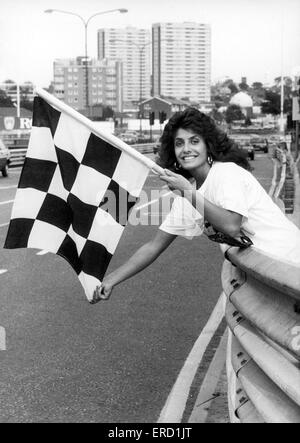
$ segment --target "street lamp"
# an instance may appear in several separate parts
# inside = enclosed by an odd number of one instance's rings
[[[96,17],[96,16],[115,12],[126,13],[128,12],[128,10],[123,8],[118,8],[120,9],[114,9],[98,12],[92,15],[87,19],[85,19],[80,15],[74,12],[57,9],[48,9],[43,12],[47,13],[51,13],[56,12],[75,16],[80,19],[84,26],[85,32],[85,74],[86,94],[86,107],[88,110],[89,106],[89,96],[88,73],[88,55],[87,38],[87,34],[88,26],[92,18]]]
[[[152,43],[152,41],[149,41],[143,44],[139,44],[130,40],[129,40],[125,42],[127,43],[136,46],[139,52],[139,62],[140,66],[139,71],[139,105],[141,105],[143,91],[142,93],[143,83],[142,62],[142,58],[145,47],[146,47]],[[139,112],[140,128],[140,137],[142,134],[142,117],[141,112]],[[124,43],[124,41],[119,39],[113,39],[109,41],[112,43],[116,42],[120,42]]]

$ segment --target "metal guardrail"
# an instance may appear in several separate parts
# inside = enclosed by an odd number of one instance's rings
[[[10,168],[19,167],[23,166],[24,162],[26,156],[27,148],[22,148],[20,149],[16,149],[10,150],[10,162],[9,166]]]
[[[241,251],[231,247],[227,252],[227,256],[230,261],[225,261],[222,276],[223,288],[227,298],[226,316],[227,322],[232,334],[232,339],[228,357],[229,371],[231,375],[228,380],[230,385],[228,389],[232,396],[230,404],[233,409],[230,413],[243,422],[265,422],[280,423],[300,423],[300,271],[299,267],[275,260],[256,251],[250,250]]]
[[[25,147],[15,148],[10,148],[10,153],[11,155],[10,160],[11,162],[9,166],[10,168],[19,167],[23,166],[26,155],[27,149],[27,145],[26,147],[24,146]],[[133,148],[144,154],[146,154],[153,153],[153,149],[156,145],[156,143],[151,143],[147,144],[142,144],[132,145]]]
[[[240,250],[231,247],[227,252],[222,274],[223,290],[227,297],[226,318],[231,333],[228,348],[227,363],[228,385],[228,399],[231,421],[246,423],[300,423],[300,268],[295,265],[279,261],[252,249]],[[285,212],[290,212],[286,209],[293,208],[294,213],[291,219],[300,227],[300,196],[299,175],[292,158],[288,156],[287,167],[281,169],[280,179],[277,184],[279,162],[274,162],[274,175],[270,195],[278,202],[281,198],[285,203]],[[283,164],[287,160],[282,156]]]
[[[153,148],[157,146],[157,143],[148,143],[146,144],[141,144],[131,145],[132,147],[136,149],[140,152],[144,154],[153,153]]]

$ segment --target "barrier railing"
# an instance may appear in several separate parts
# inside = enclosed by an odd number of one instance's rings
[[[27,146],[23,146],[19,148],[11,147],[9,145],[10,151],[10,163],[9,167],[13,168],[23,166],[27,150]],[[153,143],[149,144],[144,144],[132,145],[132,147],[136,149],[140,152],[144,154],[146,154],[153,153],[153,149],[156,145],[156,143]]]
[[[227,297],[226,318],[231,333],[228,345],[227,362],[228,388],[228,400],[231,422],[254,423],[300,423],[300,267],[285,262],[281,262],[253,249],[241,250],[230,248],[227,252],[222,274],[223,289]],[[281,175],[278,183],[278,175],[279,162],[274,162],[274,174],[270,194],[276,202],[284,201],[286,213],[293,212],[289,218],[300,227],[300,197],[299,174],[291,156],[281,158]]]
[[[23,166],[27,150],[27,148],[22,148],[20,149],[14,149],[10,151],[10,162],[9,167],[11,168]]]
[[[226,318],[232,335],[227,362],[227,369],[230,374],[228,390],[232,421],[251,422],[300,422],[300,268],[271,258],[257,251],[251,250],[241,251],[231,247],[227,252],[228,261],[225,261],[222,276],[223,288],[227,297]]]
[[[9,167],[13,168],[14,167],[18,167],[23,166],[27,150],[27,148],[23,148],[19,149],[16,149],[10,150],[11,157],[10,158],[11,163],[10,163]],[[140,152],[145,154],[154,152],[153,151],[153,147],[156,145],[155,144],[147,145],[134,145],[132,146]]]

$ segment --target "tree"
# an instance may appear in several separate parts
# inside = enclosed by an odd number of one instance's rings
[[[254,82],[251,87],[249,91],[255,104],[261,105],[262,100],[265,100],[265,97],[266,91],[261,82]]]
[[[252,88],[254,89],[258,89],[259,90],[263,88],[263,84],[260,82],[255,82],[252,84]]]
[[[114,113],[113,109],[109,106],[104,106],[103,109],[103,119],[113,118],[114,117]]]
[[[249,89],[249,85],[247,83],[243,82],[239,84],[239,87],[241,91],[248,91]]]
[[[219,107],[228,105],[230,99],[231,93],[230,89],[218,82],[214,85],[211,86],[211,101],[215,104],[216,108],[220,108]]]
[[[281,111],[281,99],[280,94],[276,93],[272,91],[266,91],[265,100],[262,104],[262,113],[266,114],[279,115]]]
[[[21,107],[30,111],[33,111],[33,101],[25,99],[26,100],[22,99],[21,98],[20,105]]]
[[[220,123],[224,120],[224,118],[223,114],[219,111],[217,107],[213,108],[209,115],[217,122]]]
[[[235,94],[239,92],[239,90],[235,83],[231,82],[233,83],[231,83],[226,86],[230,89],[231,93],[231,94]]]
[[[239,120],[243,120],[244,118],[244,114],[243,114],[241,109],[240,106],[232,104],[233,105],[228,106],[228,107],[225,114],[225,119],[228,124],[232,123],[234,121]]]
[[[14,105],[10,97],[7,96],[6,92],[0,89],[0,107],[13,107]]]
[[[283,76],[283,81],[285,86],[290,87],[292,87],[293,83],[293,81],[290,76],[285,76],[284,78]],[[280,77],[276,77],[274,80],[275,84],[277,87],[281,87],[281,75]]]

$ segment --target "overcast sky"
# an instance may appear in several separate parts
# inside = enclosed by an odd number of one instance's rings
[[[97,57],[97,29],[101,27],[122,27],[130,25],[151,29],[151,24],[157,22],[171,22],[194,21],[202,23],[210,23],[212,27],[212,80],[228,76],[239,82],[241,76],[247,76],[248,82],[272,80],[281,73],[281,29],[283,28],[284,75],[291,75],[292,68],[300,65],[300,0],[138,0],[111,0],[107,1],[87,0],[0,0],[0,82],[9,78],[18,82],[33,81],[37,86],[48,87],[52,79],[52,63],[55,58],[69,58],[84,54],[84,29],[82,23],[76,17],[60,14],[43,14],[44,9],[55,8],[75,12],[87,18],[94,13],[112,8],[126,8],[130,11],[126,14],[110,14],[96,17],[90,22],[88,35],[89,41],[89,56]]]

